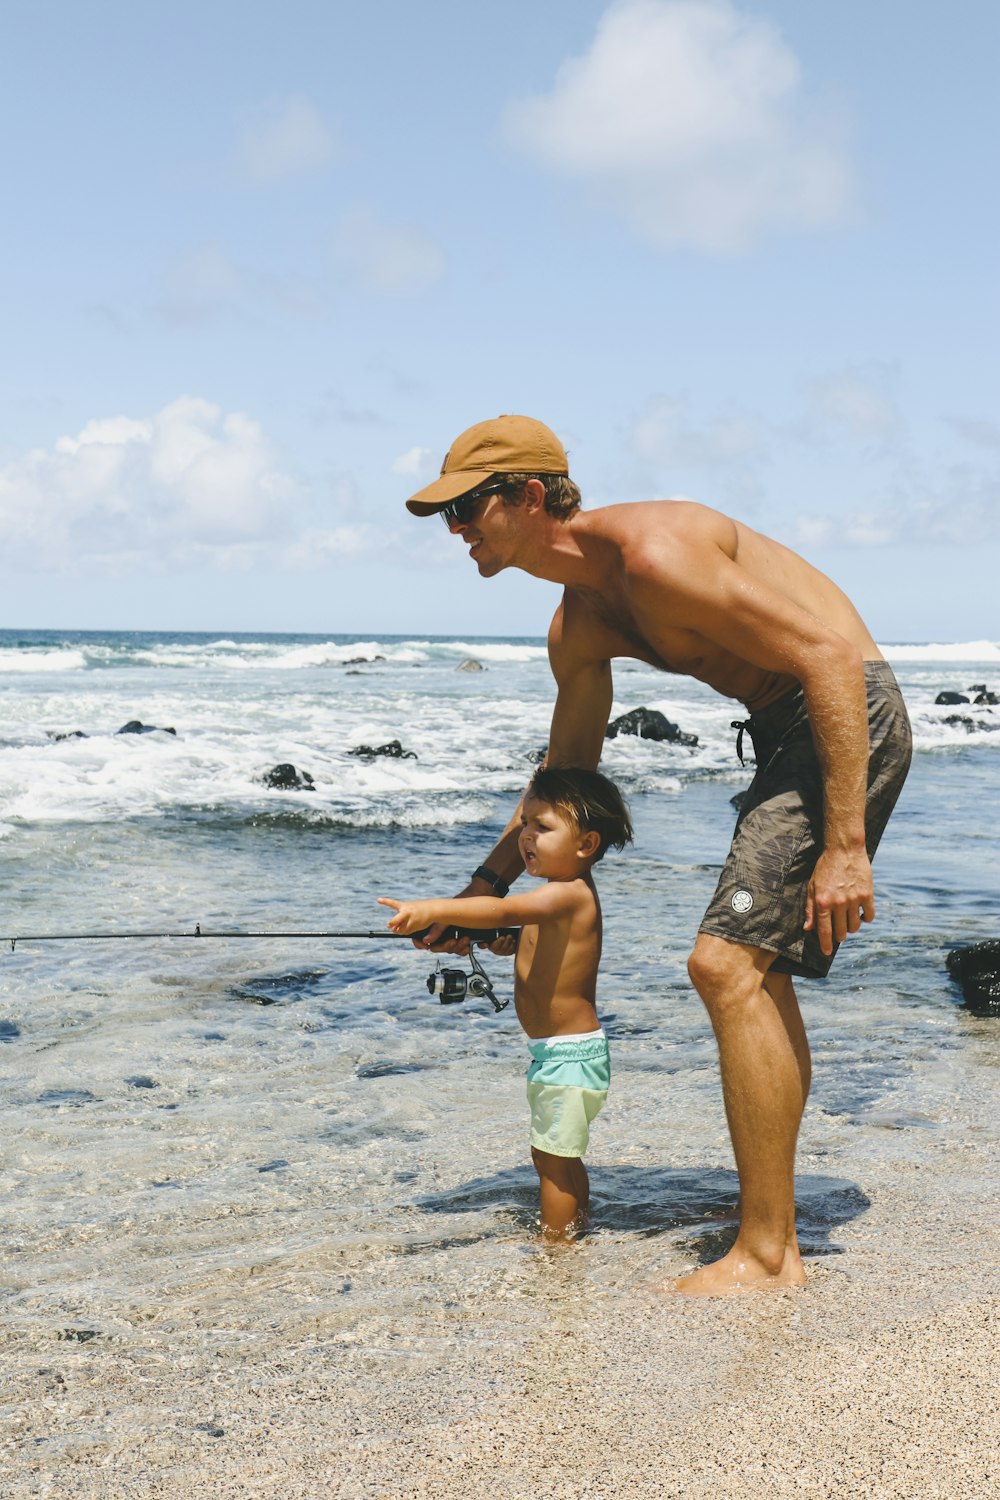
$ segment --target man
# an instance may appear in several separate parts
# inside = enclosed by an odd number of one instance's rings
[[[558,689],[546,763],[597,768],[612,703],[611,659],[631,656],[668,672],[685,673],[746,704],[758,770],[741,810],[727,863],[689,959],[689,973],[709,1012],[719,1048],[723,1093],[740,1182],[741,1227],[730,1253],[673,1284],[688,1294],[713,1295],[746,1287],[800,1285],[805,1279],[794,1223],[794,1152],[810,1080],[809,1050],[791,975],[825,977],[838,944],[875,915],[870,861],[910,765],[911,741],[905,707],[891,671],[852,603],[830,580],[786,547],[707,507],[682,500],[624,504],[583,512],[562,445],[546,426],[526,417],[506,416],[471,427],[454,442],[437,480],[405,502],[415,515],[441,514],[451,534],[461,537],[484,578],[511,566],[565,586],[549,632],[549,658]],[[504,894],[523,867],[517,849],[519,810],[461,895]]]

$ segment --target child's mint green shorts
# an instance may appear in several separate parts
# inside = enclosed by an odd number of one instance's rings
[[[610,1083],[610,1059],[607,1038],[602,1029],[588,1034],[528,1040],[532,1060],[527,1073],[527,1095],[531,1113],[531,1146],[538,1150],[561,1157],[583,1157],[588,1144],[590,1124],[605,1103]]]

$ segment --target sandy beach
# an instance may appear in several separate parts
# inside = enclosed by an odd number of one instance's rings
[[[656,1287],[686,1263],[669,1236],[593,1237],[567,1252],[539,1251],[521,1235],[504,1235],[484,1251],[447,1220],[437,1247],[408,1270],[403,1222],[398,1240],[329,1248],[297,1241],[289,1223],[260,1222],[244,1204],[205,1222],[200,1271],[170,1272],[170,1219],[116,1227],[147,1272],[127,1303],[100,1308],[101,1245],[111,1230],[92,1231],[93,1284],[66,1294],[63,1325],[23,1295],[4,1326],[3,1495],[115,1500],[122,1496],[379,1497],[765,1497],[987,1497],[999,1493],[997,1388],[1000,1243],[995,1202],[982,1203],[972,1189],[997,1146],[989,1103],[1000,1058],[1000,1040],[983,1020],[979,1066],[966,1076],[951,1128],[915,1154],[920,1122],[886,1118],[896,1148],[860,1185],[869,1206],[831,1231],[829,1254],[812,1257],[805,1291],[696,1303],[662,1295]],[[84,1306],[103,1314],[85,1328]],[[804,1157],[802,1181],[820,1164]]]
[[[985,670],[931,649],[903,667],[920,753],[877,865],[878,921],[802,999],[816,1066],[797,1159],[798,1223],[810,1279],[805,1291],[698,1304],[663,1294],[665,1280],[725,1249],[737,1190],[711,1032],[684,970],[693,922],[713,889],[744,773],[734,756],[730,708],[693,689],[673,713],[700,736],[697,751],[615,739],[607,759],[632,796],[640,843],[601,875],[607,930],[601,1013],[612,1039],[613,1089],[590,1142],[595,1232],[566,1252],[539,1250],[533,1238],[538,1186],[527,1155],[523,1038],[511,1011],[437,1005],[425,990],[429,965],[404,943],[19,943],[0,967],[0,1199],[0,1497],[72,1500],[375,1497],[768,1497],[984,1500],[997,1493],[998,1112],[1000,1022],[965,1011],[944,967],[949,946],[995,935],[996,834],[976,810],[996,804],[995,735],[952,727],[934,700],[942,681],[968,685]],[[389,871],[398,895],[475,864],[484,826],[525,774],[481,707],[521,695],[525,745],[543,736],[551,687],[542,644],[493,643],[488,674],[457,674],[465,644],[108,639],[39,643],[66,671],[22,672],[9,696],[5,858],[18,932],[189,924],[313,929],[374,922]],[[252,779],[274,748],[268,714],[291,727],[283,754],[314,770],[318,789],[290,803]],[[387,738],[404,704],[421,757],[372,769],[330,747]],[[145,718],[181,733],[122,737],[113,731],[134,714],[139,679]],[[634,672],[627,701],[666,703]],[[55,741],[48,732],[80,725],[109,732]],[[510,995],[509,963],[489,962],[499,993]],[[329,678],[365,649],[367,673]]]

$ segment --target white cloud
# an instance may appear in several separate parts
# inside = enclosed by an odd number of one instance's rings
[[[342,525],[331,529],[311,528],[305,531],[290,545],[281,552],[281,565],[287,572],[311,572],[325,570],[346,560],[356,560],[384,551],[384,529],[368,523],[360,523],[355,525]]]
[[[854,506],[823,515],[813,512],[799,516],[795,521],[793,544],[806,548],[829,545],[870,548],[898,545],[952,547],[966,551],[1000,537],[1000,472],[969,464],[954,464],[939,468],[930,461],[913,461],[908,465],[900,465],[896,473],[883,487],[883,496],[866,507]]]
[[[399,522],[401,500],[393,500],[391,525],[380,519],[380,507],[348,471],[332,474],[308,492],[283,472],[273,446],[258,423],[244,412],[228,412],[204,398],[185,394],[147,418],[122,415],[90,419],[78,432],[59,437],[50,448],[32,449],[0,468],[0,546],[7,568],[38,573],[151,574],[190,566],[218,571],[318,572],[370,560],[421,569],[441,563],[441,538],[429,529],[416,540]]]
[[[371,208],[362,206],[352,210],[344,216],[335,235],[334,250],[339,261],[357,283],[372,292],[398,296],[416,295],[424,291],[444,274],[446,262],[442,248],[429,236],[413,226],[388,224],[378,219]]]
[[[304,175],[312,175],[332,165],[340,157],[340,148],[319,110],[306,97],[296,95],[271,103],[244,123],[240,144],[240,158],[246,174],[257,182],[273,182]]]
[[[394,459],[391,465],[391,469],[394,474],[410,478],[420,477],[433,471],[433,455],[432,450],[418,446],[414,446],[406,452]]]
[[[222,565],[255,547],[264,549],[285,524],[293,485],[277,468],[272,448],[258,424],[242,412],[224,413],[219,406],[194,396],[182,396],[146,420],[121,416],[91,420],[76,435],[60,437],[51,449],[34,449],[0,469],[0,532],[10,564],[54,570],[148,565],[159,568],[201,556]]]
[[[758,421],[746,413],[731,411],[699,426],[692,419],[687,398],[683,396],[655,398],[634,425],[632,435],[633,448],[640,459],[663,466],[685,466],[714,470],[743,465],[762,456],[765,446],[764,434]]]
[[[641,236],[662,247],[688,246],[723,253],[745,250],[770,230],[818,230],[842,219],[851,197],[851,174],[838,124],[811,109],[802,97],[799,62],[776,28],[763,18],[739,11],[729,0],[616,0],[602,16],[590,51],[561,65],[550,93],[511,103],[504,120],[507,137],[550,169],[590,185],[602,199],[611,203]]]
[[[984,447],[991,450],[1000,450],[1000,423],[986,419],[957,417],[951,419],[951,426],[968,441],[978,447]]]
[[[897,373],[890,368],[872,368],[864,370],[850,369],[814,379],[807,387],[807,397],[813,416],[826,423],[832,423],[865,437],[883,437],[899,431],[903,425],[901,413],[894,397],[888,388]]]

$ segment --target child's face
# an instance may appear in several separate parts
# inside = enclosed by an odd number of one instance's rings
[[[573,879],[584,873],[593,859],[595,835],[579,831],[563,812],[548,803],[529,797],[523,806],[519,848],[527,873],[544,879]]]

